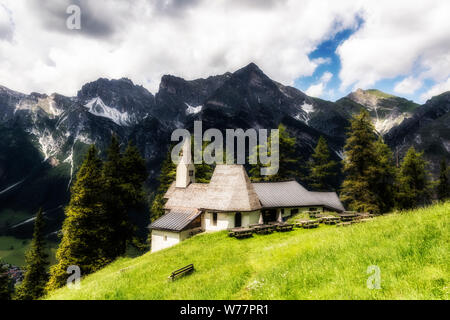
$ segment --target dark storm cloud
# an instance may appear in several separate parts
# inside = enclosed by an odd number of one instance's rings
[[[115,1],[102,2],[104,1],[74,0],[62,0],[57,2],[50,0],[42,0],[38,1],[30,1],[31,8],[41,21],[44,27],[48,30],[64,33],[72,33],[76,32],[85,36],[97,38],[107,38],[114,35],[121,20],[122,14],[117,17],[117,13],[111,10],[107,10],[109,6],[103,6],[104,3],[113,4]],[[81,11],[81,30],[69,30],[66,25],[67,18],[71,15],[65,12],[70,5],[76,5],[80,7]]]

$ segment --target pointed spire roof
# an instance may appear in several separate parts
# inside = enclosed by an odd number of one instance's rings
[[[251,211],[260,209],[261,205],[253,186],[243,166],[241,165],[217,165],[215,169],[207,190],[203,206],[204,209],[208,209],[224,211]]]

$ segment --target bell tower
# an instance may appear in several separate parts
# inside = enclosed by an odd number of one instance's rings
[[[177,165],[176,176],[176,188],[185,188],[191,183],[195,183],[195,168],[192,162],[191,147],[190,139],[186,139],[182,149],[182,155],[179,164]]]

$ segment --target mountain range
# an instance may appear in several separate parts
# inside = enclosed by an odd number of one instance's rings
[[[113,133],[117,135],[123,144],[132,139],[146,159],[150,175],[147,184],[149,194],[156,186],[161,162],[167,153],[172,131],[177,128],[192,129],[195,120],[203,121],[203,130],[210,128],[275,128],[282,122],[290,133],[296,137],[299,157],[307,161],[321,135],[326,138],[335,160],[341,160],[350,117],[364,109],[368,110],[376,129],[400,159],[411,145],[424,152],[430,163],[430,170],[436,175],[439,161],[443,158],[450,159],[450,91],[429,100],[423,105],[376,90],[358,90],[334,102],[311,97],[293,87],[271,80],[256,64],[252,63],[239,70],[203,79],[187,80],[171,75],[162,76],[159,91],[155,94],[125,78],[112,80],[102,78],[84,85],[73,98],[54,93],[50,95],[37,93],[25,94],[0,86],[0,219],[0,233],[24,237],[31,235],[33,215],[41,207],[45,210],[49,233],[55,233],[60,227],[63,217],[63,209],[69,198],[69,186],[89,144],[97,144],[103,155]]]

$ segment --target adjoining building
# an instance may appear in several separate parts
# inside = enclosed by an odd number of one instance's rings
[[[169,188],[164,196],[167,201],[165,205],[166,214],[155,221],[150,225],[152,236],[151,246],[153,252],[172,246],[199,232],[225,230],[231,228],[275,221],[282,221],[302,211],[330,211],[341,212],[345,210],[336,193],[332,192],[311,192],[307,190],[296,181],[252,183],[242,165],[216,165],[210,183],[195,183],[195,168],[191,161],[190,145],[186,144],[183,148],[183,155],[177,167],[176,180]]]

